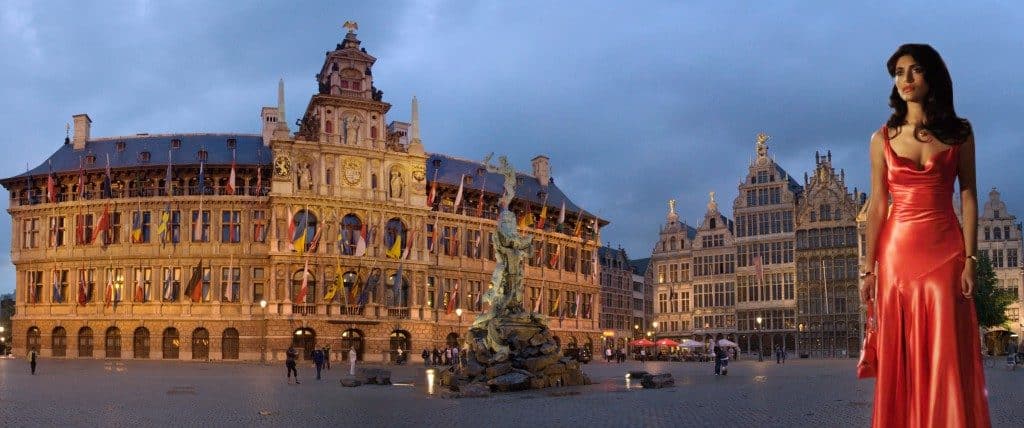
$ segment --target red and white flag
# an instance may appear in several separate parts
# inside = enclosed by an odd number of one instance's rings
[[[231,168],[228,181],[227,183],[226,190],[229,195],[234,195],[236,191],[235,187],[236,175],[236,169],[235,150],[233,150],[233,155]]]
[[[539,313],[540,309],[541,301],[541,296],[538,295],[537,299],[535,301],[533,311],[535,313]]]
[[[463,197],[464,190],[465,174],[460,175],[460,184],[454,203],[454,211],[457,211],[462,201]]]
[[[364,256],[367,251],[367,242],[366,238],[367,234],[367,226],[364,224],[359,232],[358,238],[354,254],[356,256]]]
[[[449,300],[446,311],[446,314],[450,314],[454,309],[459,291],[459,283],[456,279],[455,286],[453,292],[449,295]]]
[[[401,259],[407,259],[410,257],[413,250],[413,245],[416,241],[415,240],[415,229],[413,229],[408,231],[407,238],[406,242],[404,242],[405,248],[401,256]]]
[[[306,296],[308,292],[308,259],[307,257],[304,266],[302,283],[299,291],[295,299],[295,303],[304,303]]]

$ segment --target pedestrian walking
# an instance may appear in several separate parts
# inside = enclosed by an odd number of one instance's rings
[[[714,355],[714,375],[720,375],[722,369],[723,355],[722,348],[718,345],[716,340],[712,350]]]
[[[1011,339],[1007,346],[1007,363],[1011,370],[1015,370],[1017,354],[1019,350],[1017,345],[1015,341]]]
[[[422,352],[421,356],[424,361],[424,365],[425,367],[429,366],[430,360],[430,353],[425,347]]]
[[[331,349],[329,345],[322,347],[322,350],[324,354],[325,368],[328,370],[332,369],[331,368],[331,358],[330,353]]]
[[[298,377],[297,370],[297,361],[298,353],[294,347],[289,347],[286,353],[286,360],[287,376],[288,382],[290,385],[292,375],[294,374],[296,384],[300,384]]]
[[[605,349],[606,362],[609,363],[612,361],[612,355],[613,353],[611,348],[609,347]]]
[[[31,374],[34,375],[36,370],[37,364],[37,351],[33,349],[29,353],[29,359],[31,371]]]
[[[357,354],[353,346],[348,352],[349,361],[350,367],[350,375],[354,377],[355,366],[356,364]]]
[[[441,363],[441,353],[437,347],[435,346],[432,353],[433,359],[433,365],[440,365]]]
[[[324,353],[322,349],[317,349],[313,351],[312,357],[316,371],[316,379],[321,381],[321,372],[324,367],[325,360]]]
[[[450,347],[446,347],[444,357],[444,365],[451,365],[452,352],[452,348]]]

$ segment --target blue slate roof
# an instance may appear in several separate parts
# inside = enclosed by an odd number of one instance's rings
[[[447,185],[457,187],[463,174],[473,177],[473,182],[467,188],[478,191],[483,185],[485,192],[500,196],[503,192],[504,178],[501,174],[487,172],[482,163],[441,154],[430,154],[426,166],[426,172],[429,180],[434,180],[436,168],[438,171],[436,177],[438,182]],[[553,182],[543,187],[531,174],[516,172],[520,182],[516,188],[516,199],[528,201],[535,207],[541,206],[543,200],[538,194],[542,189],[547,192],[547,205],[550,213],[558,213],[564,200],[567,214],[584,212],[587,219],[595,217],[593,212],[587,211],[572,202]],[[599,218],[601,226],[607,225],[608,221]],[[440,165],[435,168],[434,160],[440,160]]]
[[[227,140],[233,137],[236,141],[235,157],[237,165],[267,165],[272,162],[271,150],[263,145],[262,136],[253,134],[217,133],[214,134],[175,134],[143,135],[119,137],[106,137],[87,141],[84,149],[75,151],[72,144],[64,144],[54,153],[39,165],[24,173],[0,180],[0,182],[7,182],[28,176],[45,177],[50,171],[52,161],[52,170],[55,174],[66,173],[77,173],[82,159],[90,154],[95,156],[95,164],[84,166],[85,171],[105,170],[108,154],[111,169],[133,169],[143,167],[165,167],[168,162],[169,150],[173,166],[199,165],[199,150],[207,150],[207,159],[204,163],[209,166],[230,165],[232,161],[232,151],[228,146]],[[143,150],[150,152],[150,158],[147,163],[140,160],[140,154]],[[181,143],[180,148],[171,149],[172,139],[179,139]],[[117,142],[124,142],[124,151],[118,151]]]
[[[647,270],[650,263],[650,258],[637,259],[629,261],[632,268],[635,274],[643,276],[645,275]]]

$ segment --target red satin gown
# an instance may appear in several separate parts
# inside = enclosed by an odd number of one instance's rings
[[[952,204],[952,193],[958,174],[959,145],[936,154],[919,169],[914,161],[898,156],[891,147],[887,128],[883,127],[888,188],[892,198],[892,207],[879,233],[877,278],[878,366],[874,400],[873,426],[906,428],[989,427],[990,423],[984,376],[981,364],[978,322],[973,301],[964,297],[960,290],[962,270],[966,259],[962,232]]]

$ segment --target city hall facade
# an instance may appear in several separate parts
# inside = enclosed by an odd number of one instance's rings
[[[34,169],[0,181],[9,190],[13,227],[11,253],[16,272],[16,314],[12,320],[13,351],[23,356],[30,348],[47,357],[106,358],[281,360],[289,345],[307,350],[330,345],[333,359],[347,359],[347,350],[355,348],[359,359],[388,361],[400,350],[413,352],[456,345],[481,309],[495,263],[492,242],[504,180],[481,162],[426,152],[419,135],[418,107],[414,98],[410,123],[385,120],[390,107],[372,81],[374,61],[351,30],[327,56],[317,76],[319,87],[292,131],[285,121],[283,82],[278,89],[278,106],[261,109],[261,134],[174,134],[92,138],[90,116],[75,115],[73,131],[55,153]],[[511,206],[522,228],[535,238],[526,268],[524,304],[546,316],[562,347],[592,347],[601,339],[597,253],[600,227],[606,223],[575,204],[553,182],[548,157],[536,156],[530,173],[518,173],[516,197]]]

